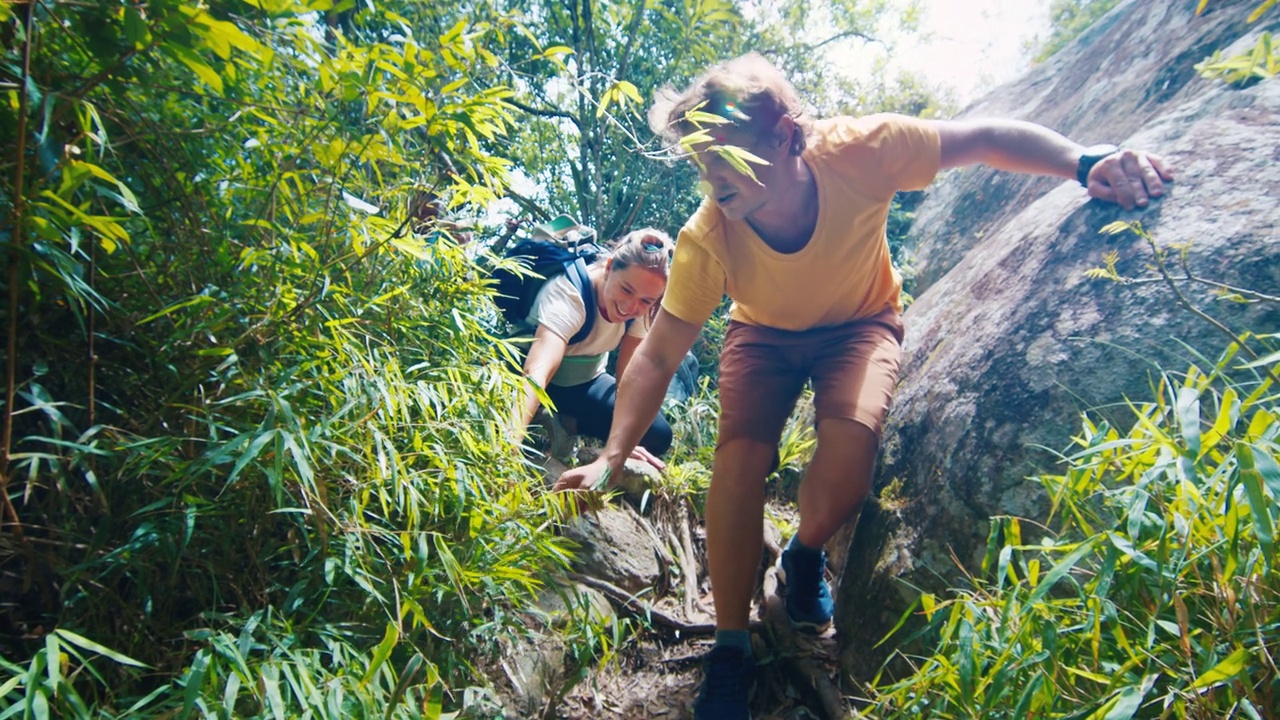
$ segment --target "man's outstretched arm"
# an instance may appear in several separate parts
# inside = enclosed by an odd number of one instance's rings
[[[701,326],[681,320],[662,309],[659,313],[653,326],[636,351],[618,381],[618,393],[610,434],[605,447],[595,462],[565,472],[555,485],[555,490],[591,490],[608,483],[608,475],[619,471],[659,411],[668,385],[683,359],[700,332]]]
[[[982,163],[1001,170],[1074,178],[1086,153],[1085,147],[1043,126],[1023,121],[995,119],[933,121],[941,141],[941,167],[946,168]],[[1151,198],[1159,198],[1165,193],[1164,183],[1174,178],[1171,169],[1160,156],[1138,150],[1122,149],[1102,158],[1088,171],[1087,188],[1092,197],[1119,204],[1128,209],[1146,206]]]

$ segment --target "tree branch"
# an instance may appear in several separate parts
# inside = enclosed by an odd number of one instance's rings
[[[634,7],[632,16],[627,27],[626,38],[623,44],[623,49],[617,67],[616,77],[621,80],[626,79],[631,55],[638,37],[638,31],[648,0],[637,0]]]
[[[537,108],[513,99],[507,98],[505,102],[520,110],[536,116],[547,117],[556,117],[568,119],[574,122],[575,126],[579,124],[576,116],[571,113],[564,111],[546,108]]]
[[[852,37],[856,37],[868,42],[881,42],[876,38],[868,35],[859,31],[851,30],[834,35],[815,44],[807,45],[808,49],[815,50],[833,42]]]
[[[23,226],[25,207],[25,163],[28,110],[28,86],[31,76],[31,59],[36,8],[33,3],[26,8],[25,29],[22,53],[21,89],[18,95],[18,110],[12,209],[12,235],[9,242],[8,263],[8,304],[5,381],[5,401],[2,430],[0,434],[0,505],[3,509],[0,524],[9,521],[16,537],[26,546],[21,522],[9,497],[9,488],[14,409],[16,395],[17,343],[19,309],[20,267],[25,241]]]
[[[569,573],[568,578],[573,581],[602,592],[613,602],[637,616],[650,620],[655,624],[677,631],[686,636],[702,636],[713,635],[715,631],[715,623],[692,623],[686,622],[649,604],[638,599],[632,594],[606,581],[576,573]],[[763,628],[761,621],[751,621],[750,628],[757,631]]]
[[[1179,304],[1191,312],[1209,323],[1233,340],[1238,347],[1253,360],[1259,359],[1257,353],[1247,346],[1243,338],[1224,324],[1193,305],[1183,293],[1167,269],[1164,254],[1151,236],[1143,231],[1142,236],[1150,246],[1153,254],[1157,270],[1170,288]],[[1270,369],[1265,366],[1261,368],[1272,381],[1280,386],[1280,378]]]

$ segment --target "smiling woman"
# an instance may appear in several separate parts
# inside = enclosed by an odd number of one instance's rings
[[[674,247],[669,235],[653,228],[634,231],[619,240],[608,257],[587,268],[597,316],[588,319],[586,304],[567,274],[549,280],[539,292],[525,322],[537,329],[524,365],[524,374],[552,400],[557,414],[574,418],[580,434],[606,440],[611,428],[617,391],[615,378],[606,371],[608,353],[618,350],[617,373],[622,374],[639,344],[647,334],[665,289]],[[659,414],[639,443],[649,454],[660,455],[668,450],[673,436],[668,422]],[[518,434],[523,434],[540,404],[535,388],[529,387],[519,408],[520,417],[516,419]],[[581,341],[569,342],[589,322],[592,330]]]

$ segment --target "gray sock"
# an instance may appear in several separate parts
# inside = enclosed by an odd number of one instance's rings
[[[746,630],[717,630],[715,634],[715,644],[718,646],[730,647],[738,649],[748,655],[752,655],[750,636],[750,632]]]

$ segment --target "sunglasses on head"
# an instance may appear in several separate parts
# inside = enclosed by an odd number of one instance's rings
[[[643,250],[648,253],[655,253],[667,250],[668,260],[673,256],[674,248],[668,248],[662,240],[650,237],[645,237],[640,243]]]

